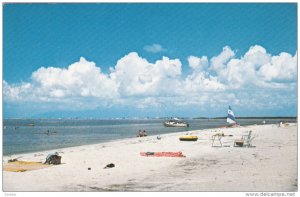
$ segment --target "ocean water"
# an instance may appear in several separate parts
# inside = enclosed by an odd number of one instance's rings
[[[155,135],[192,130],[214,128],[227,124],[225,119],[191,119],[183,120],[189,123],[190,127],[186,128],[168,127],[164,127],[163,122],[166,121],[161,119],[143,120],[108,120],[86,119],[3,119],[3,155],[7,155],[23,153],[27,153],[75,146],[100,143],[118,139],[131,138],[135,138],[137,130],[146,130],[148,135]],[[295,122],[297,119],[237,119],[237,122],[242,125],[262,124],[262,120],[266,120],[267,124],[278,123],[280,120],[288,122]],[[47,133],[49,129],[49,136]]]

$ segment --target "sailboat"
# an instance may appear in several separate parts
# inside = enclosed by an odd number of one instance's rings
[[[235,116],[233,110],[232,110],[230,105],[229,104],[227,119],[227,123],[230,124],[226,127],[231,127],[239,125],[236,123]]]
[[[235,117],[235,116],[231,108],[231,106],[229,106],[228,111],[227,119],[227,123],[232,124],[236,124]]]

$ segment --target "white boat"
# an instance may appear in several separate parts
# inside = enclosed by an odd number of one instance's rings
[[[189,127],[189,124],[176,118],[174,118],[170,120],[163,123],[165,125],[163,126],[170,127]]]

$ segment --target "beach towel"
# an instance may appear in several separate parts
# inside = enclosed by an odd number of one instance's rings
[[[150,157],[148,156],[153,157],[187,157],[181,153],[183,152],[140,152],[140,155],[143,156]]]
[[[51,165],[44,164],[41,162],[37,162],[19,161],[14,161],[12,162],[6,163],[3,165],[3,169],[4,171],[17,172],[23,172],[28,171],[41,169],[49,167]]]

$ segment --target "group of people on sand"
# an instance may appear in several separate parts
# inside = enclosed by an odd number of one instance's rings
[[[141,131],[140,129],[137,133],[136,137],[143,137],[147,136],[147,134],[145,130]]]

